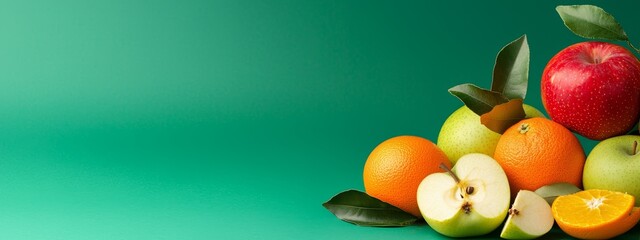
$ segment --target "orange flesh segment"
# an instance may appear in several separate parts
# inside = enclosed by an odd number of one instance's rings
[[[552,210],[555,220],[564,232],[574,237],[584,239],[608,239],[623,234],[635,226],[640,221],[640,208],[633,207],[635,200],[633,196],[623,193],[604,190],[594,190],[592,189],[565,196],[558,197],[553,203]]]
[[[590,227],[599,225],[613,221],[624,217],[630,212],[634,205],[634,199],[631,195],[603,190],[589,190],[584,191],[558,199],[556,211],[561,218],[560,221],[576,227]]]

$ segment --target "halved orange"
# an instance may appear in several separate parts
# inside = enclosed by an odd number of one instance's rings
[[[633,196],[625,193],[605,190],[591,189],[559,197],[553,202],[552,211],[554,218],[561,229],[566,233],[574,237],[582,239],[608,239],[622,234],[634,227],[640,219],[640,208],[634,208],[635,200]]]

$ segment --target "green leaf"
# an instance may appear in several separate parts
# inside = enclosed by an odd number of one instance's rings
[[[556,10],[562,19],[565,25],[574,33],[579,36],[586,38],[616,40],[626,41],[629,39],[619,23],[615,20],[613,16],[599,7],[591,5],[573,5],[571,6],[560,6],[556,7]]]
[[[497,55],[493,71],[493,77],[491,89],[492,91],[502,93],[509,99],[525,98],[527,91],[529,69],[530,53],[526,35],[524,35],[508,44],[501,49]]]
[[[542,197],[551,205],[555,199],[559,196],[567,195],[575,193],[581,191],[581,189],[572,184],[568,183],[557,183],[544,186],[534,192]]]
[[[510,127],[526,117],[523,106],[523,99],[513,99],[506,103],[501,104],[497,105],[489,112],[481,115],[481,123],[491,130],[497,133],[501,134],[505,131]]]
[[[356,225],[365,226],[377,226],[381,227],[396,226],[406,226],[412,224],[418,220],[418,218],[400,209],[362,192],[355,190],[347,190],[335,196],[322,205],[337,217],[342,220]]]
[[[472,84],[463,84],[452,87],[449,90],[450,93],[458,98],[471,110],[479,116],[486,113],[491,111],[494,106],[508,102],[508,100],[503,94],[483,89]]]

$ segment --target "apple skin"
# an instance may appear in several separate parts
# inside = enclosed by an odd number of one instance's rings
[[[471,153],[480,153],[493,156],[498,142],[501,135],[489,129],[480,123],[480,117],[466,106],[462,106],[451,114],[445,121],[440,130],[437,142],[438,147],[445,152],[445,153],[453,165],[462,156]],[[527,104],[522,104],[527,118],[536,117],[545,117],[544,114],[537,109]]]
[[[638,121],[640,114],[640,62],[630,51],[618,45],[602,42],[582,42],[570,46],[557,53],[547,64],[542,74],[541,87],[541,96],[544,107],[552,120],[587,138],[595,140],[602,140],[610,137],[624,134],[630,131]]]
[[[640,136],[632,135],[625,135],[607,139],[597,144],[591,151],[586,160],[583,173],[583,185],[585,189],[604,189],[612,191],[625,192],[632,195],[637,199],[640,199],[640,156],[637,152],[640,152]],[[636,154],[632,155],[634,140],[638,143]],[[640,201],[636,201],[635,205],[640,207]]]
[[[523,230],[518,227],[514,225],[505,225],[505,226],[502,231],[500,237],[504,239],[534,239],[539,237],[541,236],[532,235],[523,231]]]
[[[469,237],[485,235],[496,229],[503,221],[508,211],[508,206],[501,217],[495,218],[487,218],[482,216],[476,212],[472,212],[467,214],[460,210],[455,216],[445,221],[427,221],[429,226],[437,232],[448,237]]]

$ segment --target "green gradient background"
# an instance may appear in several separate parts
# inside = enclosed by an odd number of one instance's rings
[[[11,1],[0,2],[0,198],[0,239],[428,239],[441,237],[424,225],[401,228],[361,228],[339,221],[320,205],[333,195],[348,188],[362,189],[361,170],[367,155],[378,143],[394,135],[411,134],[436,140],[441,123],[462,103],[447,93],[447,88],[467,81],[488,88],[495,55],[502,46],[526,32],[531,50],[530,87],[526,102],[542,110],[538,83],[545,63],[559,50],[582,39],[571,34],[562,24],[553,7],[559,4],[596,3],[615,15],[633,40],[640,41],[636,2],[565,1],[561,2],[387,1],[165,1]],[[587,152],[596,144],[582,139]],[[640,239],[637,229],[628,239]]]

